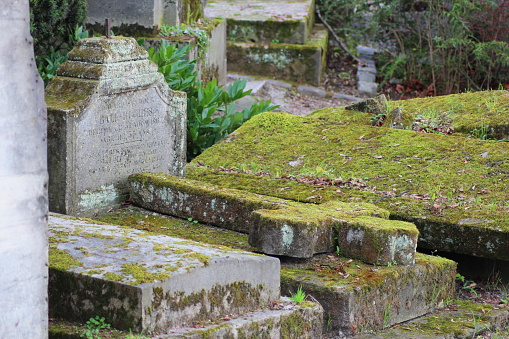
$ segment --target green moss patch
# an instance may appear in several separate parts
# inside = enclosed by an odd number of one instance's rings
[[[51,268],[56,270],[65,271],[73,267],[79,267],[83,266],[83,264],[65,251],[59,249],[54,246],[50,246],[49,251],[49,261],[51,264]]]
[[[480,140],[456,134],[450,136],[370,126],[371,115],[337,108],[319,110],[309,117],[290,116],[284,113],[267,113],[256,116],[222,142],[208,149],[188,166],[188,176],[225,187],[248,190],[252,192],[301,201],[310,201],[318,203],[335,200],[373,203],[391,212],[391,218],[414,222],[421,232],[420,245],[427,248],[500,259],[509,260],[509,222],[506,217],[509,207],[506,193],[509,181],[509,166],[507,145],[502,142]],[[477,97],[463,96],[465,104]]]
[[[419,116],[434,123],[439,123],[440,120],[445,121],[453,128],[455,132],[474,137],[479,137],[483,128],[485,128],[486,138],[497,140],[509,140],[509,122],[506,118],[509,112],[509,91],[500,90],[498,91],[489,91],[465,93],[438,97],[391,102],[392,107],[398,106],[402,108],[407,127]]]
[[[504,306],[497,307],[487,304],[476,303],[471,301],[457,300],[453,300],[446,307],[437,310],[421,318],[402,325],[389,330],[376,333],[381,337],[391,337],[389,338],[418,336],[419,337],[434,337],[473,338],[485,331],[498,331],[500,325],[505,326],[500,321],[508,316],[509,312],[508,308]]]
[[[111,224],[119,225],[137,229],[149,231],[153,233],[161,234],[218,246],[221,248],[229,248],[241,250],[253,251],[255,249],[247,243],[247,235],[236,232],[191,222],[190,221],[152,213],[147,214],[142,212],[135,208],[127,208],[125,209],[116,211],[97,217],[99,221]]]

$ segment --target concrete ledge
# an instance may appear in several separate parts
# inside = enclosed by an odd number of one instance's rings
[[[322,338],[323,321],[323,308],[317,303],[313,303],[306,301],[299,305],[294,304],[287,298],[283,298],[279,301],[274,301],[273,305],[277,309],[266,310],[248,313],[241,317],[216,324],[197,328],[183,328],[176,330],[164,335],[156,336],[157,339],[189,338],[198,339],[251,338],[268,338],[273,339],[288,338],[311,339],[318,339]]]
[[[219,227],[248,232],[250,244],[265,254],[307,258],[319,253],[335,251],[337,244],[346,255],[371,263],[380,264],[394,263],[405,265],[413,265],[418,233],[417,228],[411,223],[387,220],[388,212],[373,205],[365,203],[347,203],[333,201],[318,205],[294,202],[232,189],[228,189],[198,181],[179,178],[158,173],[133,174],[128,178],[132,201],[142,207],[184,218],[192,218],[199,221],[213,224]]]
[[[172,328],[191,325],[198,322],[218,319],[227,315],[236,315],[268,306],[270,301],[279,298],[279,260],[246,252],[213,246],[132,229],[95,223],[85,220],[52,214],[49,218],[50,248],[50,283],[49,292],[50,316],[84,322],[91,317],[102,316],[115,328],[137,331],[165,332]]]
[[[301,264],[284,264],[281,271],[281,292],[285,295],[301,286],[305,293],[317,299],[324,308],[330,319],[328,323],[331,334],[343,338],[365,331],[376,330],[423,315],[455,296],[456,263],[444,258],[417,254],[415,266],[370,266],[355,261],[351,262],[333,255],[323,255]]]
[[[205,16],[210,18],[217,17],[221,17],[227,19],[227,36],[229,41],[249,41],[263,43],[271,43],[275,38],[282,43],[303,44],[308,40],[309,33],[314,21],[314,0],[308,0],[287,1],[275,0],[253,0],[247,6],[245,1],[241,0],[216,0],[212,1],[208,1],[205,10]]]
[[[187,179],[179,179],[173,176],[167,176],[161,173],[148,173],[144,174],[134,174],[129,177],[129,187],[131,198],[135,204],[148,209],[186,219],[192,218],[201,222],[236,231],[248,233],[252,222],[251,217],[252,211],[260,209],[277,209],[288,202],[282,199],[259,195],[238,190],[226,189],[214,185]]]
[[[328,38],[328,32],[321,25],[315,25],[314,29],[305,44],[273,43],[241,42],[228,41],[227,46],[228,72],[234,72],[271,77],[288,81],[300,81],[316,86],[321,85],[322,75],[326,66],[326,58]]]

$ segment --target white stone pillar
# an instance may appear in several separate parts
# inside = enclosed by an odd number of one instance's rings
[[[47,241],[47,199],[46,108],[44,102],[44,89],[35,64],[32,39],[29,30],[29,0],[3,0],[0,9],[0,31],[2,35],[0,42],[0,306],[0,338],[18,339],[39,338],[48,338],[47,297],[48,268]]]

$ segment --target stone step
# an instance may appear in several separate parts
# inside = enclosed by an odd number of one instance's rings
[[[322,338],[323,325],[323,309],[319,304],[306,301],[300,304],[295,304],[288,297],[273,303],[271,309],[247,313],[243,316],[219,323],[197,328],[193,327],[182,328],[172,331],[168,334],[156,336],[157,339],[172,339],[181,338],[204,339],[241,338],[264,338],[271,339],[288,338],[311,339],[318,339]]]
[[[334,338],[346,338],[361,332],[374,331],[424,315],[455,297],[456,263],[448,259],[420,254],[418,252],[414,266],[369,265],[339,257],[335,254],[322,255],[300,263],[282,263],[281,278],[281,293],[286,296],[296,291],[300,285],[303,291],[322,305],[326,314],[327,329]]]
[[[228,41],[243,42],[271,43],[276,40],[281,43],[296,44],[305,44],[308,40],[311,28],[314,22],[314,0],[299,0],[295,1],[275,0],[254,0],[247,3],[242,0],[215,0],[207,2],[204,13],[206,17],[212,18],[219,17],[227,19],[227,37]]]
[[[507,338],[507,332],[505,331],[509,326],[509,308],[504,305],[492,306],[494,305],[476,303],[471,301],[453,300],[450,305],[425,316],[379,332],[370,334],[359,334],[352,339],[378,339],[389,338],[412,339],[432,339],[481,338],[482,332],[496,332],[491,336],[482,336],[482,338]],[[498,331],[505,332],[499,336],[495,333]]]
[[[228,41],[227,46],[228,72],[265,76],[287,81],[302,82],[313,85],[321,85],[322,75],[326,66],[326,58],[328,43],[328,32],[322,25],[314,25],[305,43],[281,43],[279,39],[267,42],[246,42]]]
[[[222,247],[206,245],[190,241],[128,228],[98,223],[51,213],[49,217],[50,255],[49,259],[50,267],[49,291],[50,317],[84,322],[95,316],[105,317],[114,328],[137,331],[166,332],[170,329],[242,314],[249,311],[266,308],[270,301],[279,299],[280,277],[280,264],[278,259]]]
[[[176,329],[163,334],[145,334],[139,338],[164,339],[182,338],[193,339],[250,338],[263,338],[272,339],[287,338],[318,339],[322,338],[323,322],[323,309],[318,303],[307,301],[297,304],[293,302],[288,298],[282,298],[278,300],[274,300],[268,309],[249,312],[238,317],[227,317],[216,322],[204,322],[195,326]],[[56,319],[51,319],[49,329],[49,338],[54,339],[58,338],[79,339],[81,335],[87,328],[80,323],[72,323]],[[129,332],[113,329],[103,330],[98,334],[102,337],[113,338],[135,338]],[[105,319],[105,323],[109,322]]]
[[[317,253],[335,251],[338,247],[343,255],[370,263],[386,265],[387,264],[413,265],[418,234],[415,225],[403,221],[387,220],[388,212],[371,204],[333,201],[319,205],[302,203],[229,189],[195,180],[190,180],[160,173],[133,174],[129,178],[129,187],[132,201],[142,207],[186,219],[189,218],[223,228],[249,233],[249,242],[263,253],[301,258],[308,258]]]

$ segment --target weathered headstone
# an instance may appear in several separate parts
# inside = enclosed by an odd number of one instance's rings
[[[0,13],[0,28],[4,35],[0,41],[0,298],[2,305],[0,312],[0,338],[48,338],[47,299],[48,270],[47,265],[47,180],[46,149],[46,120],[43,84],[37,72],[34,58],[33,45],[29,30],[29,1],[2,1],[2,9]]]
[[[148,60],[146,51],[138,45],[134,39],[118,37],[113,39],[99,38],[84,39],[68,54],[69,61],[60,66],[57,77],[53,78],[46,91],[46,101],[48,105],[48,158],[50,211],[79,216],[92,215],[99,211],[107,209],[127,198],[126,182],[128,175],[137,172],[164,172],[183,177],[185,168],[186,122],[186,93],[170,91],[162,74],[157,72],[157,66]]]

